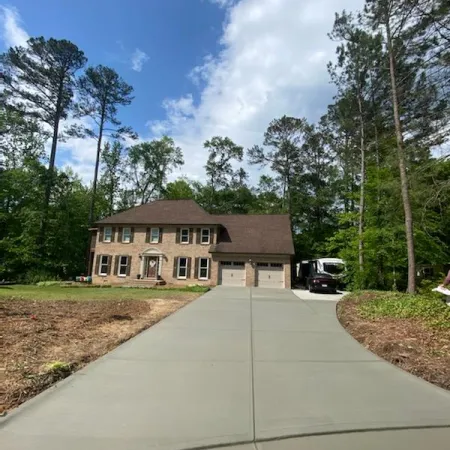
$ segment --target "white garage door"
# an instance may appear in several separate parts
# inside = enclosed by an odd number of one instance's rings
[[[226,286],[245,286],[245,262],[235,262],[223,261],[220,263],[219,284]]]
[[[272,288],[284,288],[284,275],[283,264],[279,263],[257,263],[257,281],[256,285],[259,287]]]

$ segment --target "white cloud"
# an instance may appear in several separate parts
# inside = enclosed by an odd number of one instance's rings
[[[149,56],[144,52],[138,48],[136,48],[131,57],[131,67],[133,70],[137,72],[141,72],[142,69],[144,64],[145,63],[149,60]]]
[[[217,55],[209,55],[201,65],[192,69],[188,76],[196,86],[202,86],[198,98],[188,93],[178,99],[165,100],[166,119],[162,121],[149,121],[150,133],[159,134],[163,131],[171,135],[184,152],[186,163],[184,171],[189,177],[204,178],[204,166],[206,158],[203,142],[215,135],[226,135],[245,148],[262,143],[263,134],[270,121],[285,114],[317,120],[319,116],[325,113],[327,104],[332,100],[333,88],[330,84],[326,66],[327,62],[334,58],[336,43],[331,41],[326,34],[331,31],[336,11],[362,9],[364,0],[244,0],[232,5],[226,0],[210,0],[223,6],[228,6],[226,21],[221,39],[222,51]]]
[[[12,7],[8,7],[0,5],[0,12],[1,34],[4,45],[7,48],[14,46],[25,46],[29,36],[25,30],[20,26],[21,22],[19,14],[16,8]]]
[[[209,0],[211,3],[219,5],[222,8],[226,8],[231,6],[237,2],[239,0]]]

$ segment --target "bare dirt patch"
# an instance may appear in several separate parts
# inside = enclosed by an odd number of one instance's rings
[[[364,301],[371,301],[375,295],[367,292],[361,298],[341,301],[337,307],[338,318],[342,324],[352,336],[368,349],[377,355],[411,373],[445,389],[450,390],[450,329],[432,328],[423,320],[419,318],[393,318],[389,317],[365,318],[360,314],[359,305]]]
[[[196,298],[200,294],[192,293],[178,294],[179,299],[126,300],[40,301],[13,299],[0,299],[0,378],[0,412],[16,407],[57,381],[67,376],[162,319]]]

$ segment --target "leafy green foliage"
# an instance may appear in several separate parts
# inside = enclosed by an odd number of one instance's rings
[[[374,319],[381,317],[388,317],[402,319],[408,319],[413,318],[423,320],[429,327],[444,328],[450,328],[450,308],[442,300],[440,294],[428,292],[427,294],[413,295],[391,292],[368,292],[366,296],[364,292],[352,294],[348,299],[361,299],[358,308],[363,318]]]
[[[176,146],[172,138],[165,136],[163,138],[135,145],[130,148],[128,152],[127,168],[126,177],[128,182],[132,184],[131,193],[133,198],[131,204],[138,202],[142,204],[146,203],[161,196],[167,181],[167,176],[175,169],[183,165],[184,161],[181,149]]]
[[[61,361],[52,361],[54,362],[50,362],[45,365],[45,370],[48,374],[49,372],[54,373],[61,374],[66,373],[70,373],[72,369],[71,365],[72,364]]]

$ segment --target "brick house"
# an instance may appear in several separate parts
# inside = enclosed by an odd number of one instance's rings
[[[136,285],[155,284],[184,285],[189,284],[291,288],[291,260],[294,252],[289,215],[213,215],[208,213],[192,200],[160,200],[130,209],[99,221],[92,230],[91,259],[91,270],[94,284],[119,284]]]

